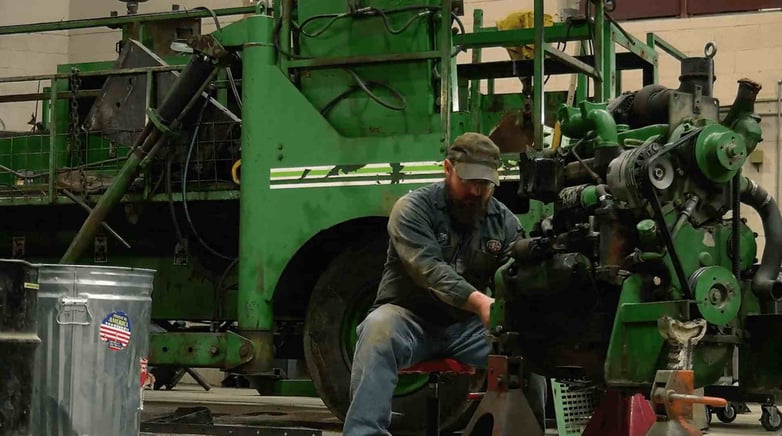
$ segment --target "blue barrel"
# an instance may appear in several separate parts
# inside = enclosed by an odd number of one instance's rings
[[[33,384],[33,374],[36,349],[40,342],[37,332],[37,311],[38,269],[27,262],[16,260],[0,260],[0,435],[30,435]]]

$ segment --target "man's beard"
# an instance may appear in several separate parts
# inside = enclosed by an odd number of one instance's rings
[[[455,200],[452,195],[449,187],[447,187],[447,201],[449,213],[457,223],[467,227],[472,227],[480,221],[486,214],[491,196],[483,197],[475,197],[465,200]]]

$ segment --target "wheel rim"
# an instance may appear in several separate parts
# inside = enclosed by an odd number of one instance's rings
[[[348,308],[341,324],[343,357],[349,368],[352,363],[352,358],[358,338],[356,330],[357,327],[365,317],[374,300],[375,292],[372,291],[377,288],[377,283],[365,285],[360,293],[363,297],[352,304],[352,307]],[[393,396],[402,396],[411,394],[418,391],[426,385],[429,377],[425,374],[400,374]]]
[[[725,417],[729,419],[734,417],[736,414],[736,408],[730,403],[728,403],[725,408],[725,412],[724,413]]]

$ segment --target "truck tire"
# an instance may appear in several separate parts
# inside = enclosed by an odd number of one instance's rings
[[[350,372],[356,335],[355,329],[374,300],[386,257],[387,239],[379,239],[347,248],[333,260],[319,278],[313,290],[307,310],[303,337],[305,359],[314,384],[324,403],[340,420],[344,421],[349,405]],[[401,376],[393,402],[392,434],[421,433],[425,426],[426,375]],[[455,429],[466,424],[478,403],[467,400],[467,393],[483,390],[485,382],[485,371],[480,371],[473,377],[442,377],[440,385],[441,425],[443,429]]]

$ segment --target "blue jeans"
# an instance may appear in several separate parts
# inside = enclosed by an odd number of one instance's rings
[[[442,328],[434,328],[409,310],[392,304],[385,304],[372,311],[358,327],[358,340],[353,360],[351,376],[351,404],[346,417],[343,432],[344,436],[390,435],[389,431],[393,393],[398,379],[398,371],[417,363],[434,358],[451,357],[465,364],[479,368],[485,368],[491,348],[486,336],[486,329],[477,317]],[[539,421],[543,424],[547,389],[545,377],[534,375],[530,378],[528,388],[525,393],[532,409]]]

